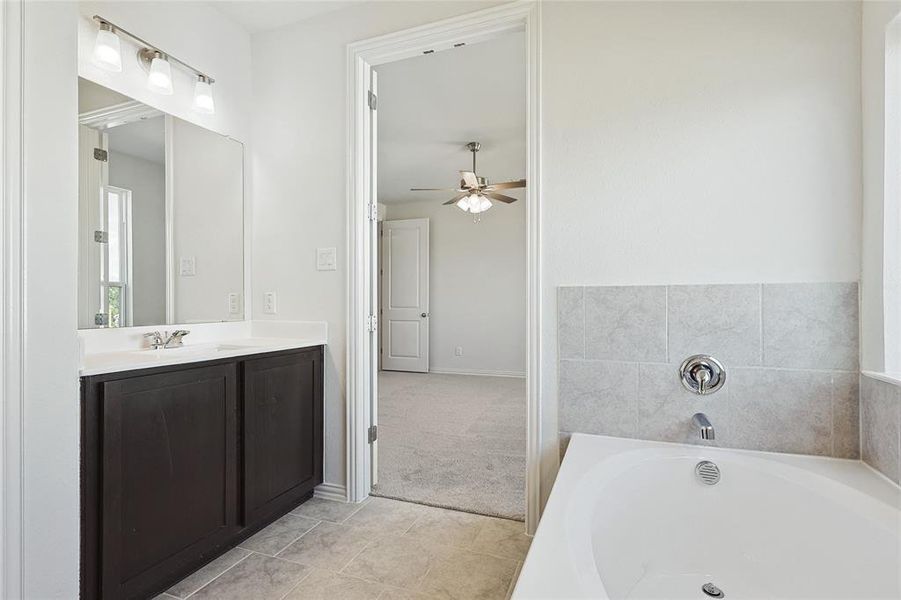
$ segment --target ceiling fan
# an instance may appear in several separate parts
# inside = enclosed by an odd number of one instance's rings
[[[526,179],[491,184],[486,177],[476,176],[476,154],[482,145],[478,142],[469,142],[466,146],[472,154],[472,171],[460,171],[461,177],[460,188],[456,189],[428,188],[411,188],[411,191],[455,191],[459,194],[442,204],[447,205],[454,204],[465,212],[476,215],[489,209],[492,205],[491,199],[508,204],[516,201],[518,199],[498,193],[501,190],[526,187]]]

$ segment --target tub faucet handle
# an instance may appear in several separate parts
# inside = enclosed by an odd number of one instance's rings
[[[707,394],[707,387],[712,377],[710,368],[703,364],[699,364],[693,371],[693,376],[698,386],[698,393],[702,395]]]

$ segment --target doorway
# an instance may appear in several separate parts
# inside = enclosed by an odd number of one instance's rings
[[[376,204],[378,156],[374,142],[378,131],[377,109],[378,99],[374,67],[421,55],[452,49],[458,44],[473,44],[514,32],[524,32],[527,79],[524,92],[527,104],[526,178],[529,183],[524,195],[527,281],[524,292],[527,318],[523,326],[525,338],[526,449],[525,496],[527,531],[535,531],[541,496],[539,475],[543,456],[547,463],[556,462],[554,433],[543,436],[540,422],[539,391],[540,336],[539,311],[540,280],[538,242],[539,153],[538,56],[539,7],[531,3],[498,7],[350,45],[348,53],[349,100],[348,111],[350,143],[353,148],[348,165],[349,270],[348,309],[347,429],[348,461],[347,496],[350,501],[361,501],[369,495],[374,479],[373,465],[378,463],[378,422],[377,399],[379,359],[377,330],[380,326],[378,315],[377,249],[378,229]]]

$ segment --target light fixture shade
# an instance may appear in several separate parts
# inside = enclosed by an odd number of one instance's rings
[[[149,89],[157,93],[165,95],[173,95],[173,90],[170,65],[168,61],[160,55],[152,59],[147,85]]]
[[[195,84],[193,106],[194,110],[207,114],[212,114],[216,111],[213,98],[211,85],[206,77],[201,75]]]
[[[467,196],[463,198],[456,202],[456,206],[465,212],[469,212],[469,197]]]
[[[119,37],[111,30],[110,26],[106,24],[102,24],[100,29],[97,34],[93,51],[92,60],[93,64],[105,70],[113,72],[122,72],[122,63]]]

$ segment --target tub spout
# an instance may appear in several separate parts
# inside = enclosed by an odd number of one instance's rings
[[[692,421],[694,426],[698,428],[701,439],[706,440],[715,440],[715,431],[713,426],[706,415],[703,413],[697,413],[693,415]]]

